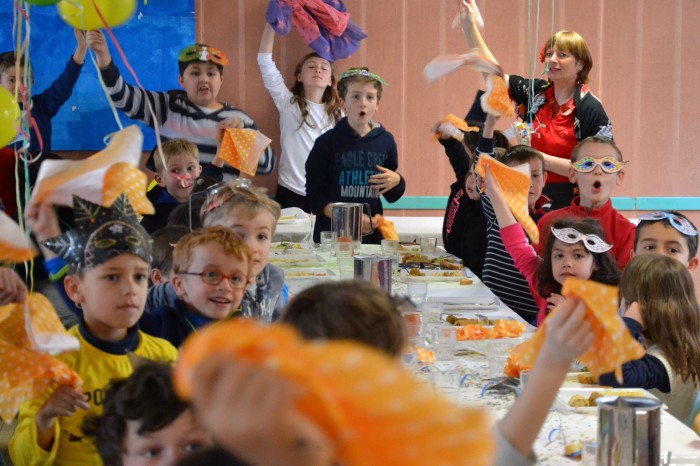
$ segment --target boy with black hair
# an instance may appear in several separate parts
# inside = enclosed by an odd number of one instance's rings
[[[694,224],[682,213],[674,211],[658,211],[638,216],[639,220],[635,232],[634,248],[631,252],[631,256],[646,254],[662,254],[680,261],[690,272],[696,271],[699,261],[697,257],[698,243],[698,231]]]

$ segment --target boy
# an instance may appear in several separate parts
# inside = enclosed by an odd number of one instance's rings
[[[179,464],[179,460],[212,445],[212,437],[199,426],[190,407],[178,398],[172,385],[172,370],[168,365],[149,362],[144,362],[136,368],[131,376],[122,380],[115,381],[107,390],[104,399],[104,408],[101,415],[87,417],[83,430],[85,434],[94,438],[97,449],[104,464],[111,465],[172,465]]]
[[[75,51],[62,72],[44,91],[36,95],[31,96],[31,114],[36,123],[36,127],[30,126],[30,136],[29,155],[36,156],[40,153],[44,154],[41,158],[56,157],[52,152],[52,119],[58,112],[62,106],[70,97],[82,69],[87,48],[84,32],[74,28],[74,33],[77,43]],[[25,57],[21,57],[21,66],[17,70],[16,63],[16,52],[10,51],[0,53],[0,85],[6,89],[14,96],[17,89],[18,83],[24,83],[25,70],[23,66]],[[16,211],[16,201],[14,169],[0,171],[2,175],[0,186],[0,197],[5,204],[9,215],[13,216]],[[40,163],[29,164],[29,178],[30,187],[34,183]],[[17,150],[21,148],[23,141],[18,137],[7,146]],[[11,158],[14,166],[14,151],[4,151],[0,157],[7,159]],[[30,80],[33,81],[33,74],[30,67]],[[23,108],[20,97],[18,104]],[[20,173],[24,173],[24,169],[19,169]]]
[[[610,198],[614,188],[622,183],[625,173],[623,169],[626,162],[622,161],[622,153],[613,141],[596,136],[591,136],[580,142],[573,150],[569,172],[570,181],[578,185],[580,195],[573,200],[570,206],[550,212],[542,217],[538,223],[540,238],[539,244],[534,247],[540,256],[553,222],[565,216],[594,218],[600,222],[606,234],[605,241],[613,246],[611,253],[615,258],[620,268],[623,269],[631,257],[630,253],[633,249],[635,225],[613,208]]]
[[[505,248],[494,209],[490,199],[485,195],[481,195],[481,203],[486,222],[487,245],[482,274],[482,281],[509,307],[531,324],[536,325],[539,308],[533,297],[527,280],[516,267],[513,259]],[[531,173],[531,184],[528,196],[528,205],[531,217],[535,220],[540,213],[536,210],[545,206],[547,198],[542,196],[542,190],[546,176],[544,170],[544,161],[540,152],[527,146],[520,145],[509,148],[500,160],[508,166],[515,166],[528,163]],[[498,118],[488,113],[478,149],[479,153],[493,154],[493,136],[494,128]]]
[[[173,276],[173,262],[172,258],[174,245],[182,238],[191,232],[187,227],[175,225],[176,226],[167,226],[158,230],[152,234],[153,242],[152,248],[153,252],[153,257],[150,276],[151,286],[169,282]]]
[[[631,253],[632,257],[643,254],[662,254],[680,261],[690,272],[695,271],[699,262],[697,257],[698,243],[698,231],[694,224],[684,215],[675,211],[657,212],[640,215],[635,233],[634,248]]]
[[[58,465],[99,464],[99,459],[92,443],[86,440],[80,430],[85,414],[100,414],[102,407],[104,390],[113,379],[128,377],[133,371],[128,352],[144,358],[172,363],[177,357],[177,351],[167,342],[140,332],[137,323],[143,312],[148,286],[147,282],[150,257],[150,238],[137,222],[135,215],[125,196],[121,195],[109,209],[74,196],[75,227],[63,235],[44,242],[42,246],[61,256],[69,265],[70,273],[64,280],[65,291],[73,302],[82,309],[82,321],[68,332],[80,341],[80,349],[76,352],[57,356],[81,376],[83,384],[79,389],[61,384],[53,392],[22,404],[18,426],[10,445],[10,453],[14,464],[53,464]]]
[[[158,183],[146,195],[154,206],[156,212],[152,215],[144,215],[141,224],[150,233],[164,226],[167,222],[169,215],[178,204],[188,202],[193,192],[198,185],[198,180],[201,174],[218,182],[223,181],[223,160],[216,155],[211,163],[200,164],[197,146],[184,139],[176,138],[161,144],[165,166],[155,147],[145,165],[156,172],[154,179]]]
[[[218,133],[225,128],[243,128],[258,129],[253,121],[244,111],[216,100],[223,81],[223,67],[228,64],[228,58],[219,50],[203,44],[197,44],[186,47],[181,51],[178,59],[179,71],[178,81],[184,90],[172,90],[165,92],[146,91],[126,84],[112,60],[105,38],[101,31],[88,31],[87,36],[88,46],[95,51],[102,78],[116,107],[126,113],[129,117],[140,120],[153,127],[155,123],[146,103],[146,97],[150,100],[163,139],[185,138],[196,144],[203,161],[212,162],[217,152]],[[270,145],[259,159],[257,175],[268,175],[274,170],[275,157]],[[227,167],[225,171],[237,174],[237,170]]]
[[[331,204],[335,202],[358,202],[368,204],[372,216],[383,213],[380,194],[390,203],[397,201],[405,192],[405,180],[395,171],[398,167],[397,147],[392,135],[372,119],[378,108],[382,93],[382,85],[386,83],[382,78],[365,68],[353,68],[340,75],[338,86],[341,108],[346,116],[332,129],[317,138],[306,162],[306,178],[307,200],[312,211],[316,216],[313,238],[315,242],[320,242],[320,232],[331,229]],[[382,238],[380,231],[373,231],[369,215],[363,214],[364,243],[379,244]]]
[[[239,307],[249,280],[252,261],[252,256],[248,247],[234,232],[222,227],[206,227],[190,233],[177,242],[173,251],[173,275],[170,286],[163,290],[165,300],[158,306],[149,308],[139,323],[144,332],[166,339],[178,348],[188,335],[201,326],[230,317]]]
[[[201,221],[204,226],[224,226],[240,236],[250,249],[252,256],[250,276],[253,282],[244,295],[242,305],[243,316],[260,318],[268,320],[279,316],[288,299],[288,289],[284,281],[284,273],[280,268],[268,263],[268,256],[277,221],[280,215],[280,205],[255,189],[239,188],[227,183],[205,200],[201,212]]]

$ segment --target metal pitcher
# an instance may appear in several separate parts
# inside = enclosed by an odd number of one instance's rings
[[[662,405],[660,401],[652,398],[634,397],[601,397],[596,400],[598,408],[598,445],[596,459],[596,466],[658,466],[660,458],[660,422]]]
[[[354,278],[356,279],[369,281],[383,289],[388,293],[391,293],[392,264],[390,256],[367,255],[367,256],[356,255],[354,258]]]
[[[356,203],[343,202],[331,204],[331,230],[337,233],[337,242],[352,241],[354,250],[358,250],[362,241],[362,216],[365,206],[367,210],[367,214],[371,217],[371,213],[368,204]]]

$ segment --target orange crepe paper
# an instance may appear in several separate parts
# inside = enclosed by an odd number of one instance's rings
[[[2,211],[0,211],[0,262],[22,262],[27,261],[36,256],[37,252],[35,248],[16,223]]]
[[[511,351],[507,360],[506,364],[504,368],[504,373],[509,377],[520,377],[520,372],[526,370],[532,370],[533,365],[527,365],[523,363],[521,356],[523,354],[525,346],[528,342],[528,341],[515,346]]]
[[[499,320],[494,326],[488,327],[476,324],[462,326],[458,327],[456,339],[459,341],[470,340],[495,339],[506,338],[515,338],[521,336],[524,332],[527,325],[523,322],[504,320]]]
[[[397,232],[396,228],[393,222],[386,219],[383,215],[377,214],[372,218],[375,224],[381,233],[383,238],[389,240],[399,240],[399,236]]]
[[[470,66],[473,70],[490,75],[494,74],[500,76],[504,75],[503,71],[499,64],[493,62],[486,58],[479,49],[474,49],[466,54],[446,54],[436,57],[432,60],[424,67],[423,72],[424,77],[428,83],[448,74],[464,65]]]
[[[508,88],[502,76],[489,74],[486,79],[487,88],[485,93],[481,98],[481,105],[483,110],[488,113],[498,116],[515,116],[514,105],[508,93]]]
[[[82,383],[80,377],[62,362],[37,349],[37,340],[47,342],[47,336],[56,337],[64,342],[73,339],[76,346],[78,341],[68,335],[49,300],[41,294],[34,293],[28,296],[28,307],[23,303],[10,304],[0,307],[0,417],[6,422],[11,422],[16,416],[22,401],[38,396],[55,384],[70,385],[78,388]]]
[[[568,278],[563,286],[561,295],[568,298],[576,296],[582,300],[586,307],[586,320],[592,325],[594,336],[594,341],[590,348],[578,359],[586,366],[593,375],[598,376],[605,373],[614,372],[618,382],[622,383],[622,364],[628,361],[641,358],[645,353],[644,348],[631,336],[618,312],[618,287],[611,286],[589,281],[572,278]],[[546,332],[547,320],[558,311],[555,309],[547,318],[531,339],[514,349],[512,353],[518,352],[517,359],[522,365],[532,367],[544,343]]]
[[[222,159],[230,165],[240,171],[249,175],[254,176],[256,172],[259,160],[262,154],[272,141],[257,130],[229,128],[225,131],[218,155]]]
[[[228,320],[192,335],[184,343],[175,370],[174,378],[177,391],[186,397],[191,394],[193,373],[198,364],[214,353],[226,355],[234,362],[240,360],[266,367],[304,388],[297,400],[297,409],[322,429],[335,444],[335,463],[351,466],[384,466],[388,465],[423,466],[429,457],[431,464],[451,464],[490,465],[494,445],[487,411],[480,409],[460,409],[437,395],[428,387],[415,380],[395,361],[380,353],[353,342],[341,341],[303,342],[291,328],[283,325],[263,326],[247,320]]]
[[[536,224],[529,215],[528,204],[528,196],[530,184],[530,179],[529,166],[526,164],[515,168],[509,167],[504,164],[485,154],[481,154],[475,171],[482,177],[486,177],[485,167],[489,165],[491,176],[495,177],[499,188],[506,202],[514,216],[522,226],[533,243],[539,243],[539,231]]]
[[[479,127],[473,127],[468,125],[465,120],[462,119],[454,114],[450,113],[441,120],[442,123],[447,123],[451,124],[456,128],[464,132],[470,132],[479,131]],[[441,134],[438,130],[438,132],[434,133],[431,139],[433,141],[439,140]],[[460,140],[460,139],[452,135],[452,138]]]
[[[126,128],[114,134],[105,149],[85,159],[77,161],[65,160],[44,160],[40,167],[35,188],[30,203],[45,203],[63,205],[72,207],[74,194],[99,205],[109,206],[120,192],[125,192],[135,211],[140,214],[152,214],[156,211],[146,197],[147,177],[138,170],[140,164],[143,138],[140,128],[134,125]]]

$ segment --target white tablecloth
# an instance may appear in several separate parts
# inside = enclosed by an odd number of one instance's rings
[[[443,217],[387,217],[388,220],[392,221],[395,225],[401,241],[419,242],[420,238],[429,237],[433,237],[437,238],[437,244],[442,246],[442,229]]]

